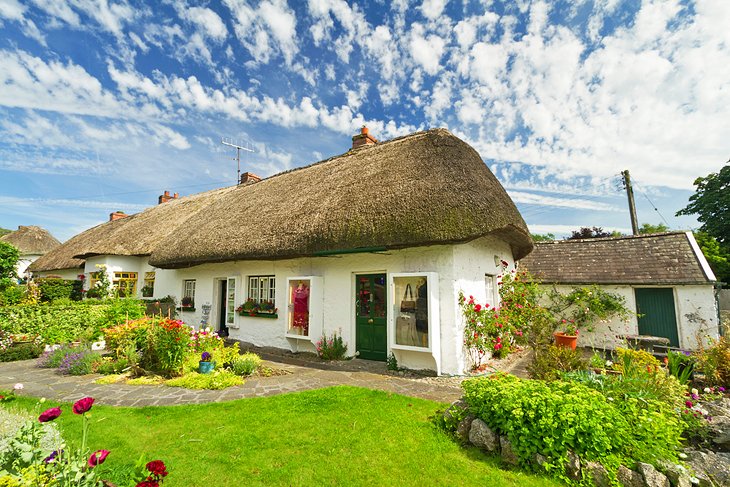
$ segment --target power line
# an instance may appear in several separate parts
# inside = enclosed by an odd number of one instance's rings
[[[659,210],[653,203],[646,193],[637,187],[636,189],[643,195],[667,226],[668,227],[670,227],[670,225],[668,221],[667,221]],[[634,183],[635,187],[637,186],[635,180]]]

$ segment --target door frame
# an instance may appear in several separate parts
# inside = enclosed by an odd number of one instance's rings
[[[390,297],[390,273],[385,270],[365,270],[361,271],[353,271],[351,274],[351,289],[349,295],[350,306],[351,334],[351,345],[353,348],[353,353],[357,353],[357,309],[356,305],[357,283],[357,276],[364,275],[385,275],[386,307],[386,348],[385,352],[387,357],[391,350],[389,337],[390,329],[390,325],[389,320],[391,316],[388,307],[390,304],[388,300]]]

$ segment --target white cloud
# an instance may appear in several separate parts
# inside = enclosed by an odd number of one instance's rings
[[[243,45],[250,53],[256,62],[267,64],[273,55],[280,53],[288,65],[292,64],[294,57],[299,51],[296,29],[296,18],[293,11],[286,4],[284,0],[267,0],[260,3],[255,8],[250,5],[247,0],[224,0],[224,4],[230,9],[235,21],[234,28],[236,35]]]
[[[182,14],[183,18],[195,24],[198,28],[199,32],[205,33],[206,36],[218,42],[225,40],[228,33],[227,29],[223,21],[217,13],[210,9],[205,7],[192,7],[183,9]]]
[[[445,7],[449,0],[424,0],[420,8],[424,16],[430,20],[433,20],[439,17],[442,13]]]
[[[410,35],[410,43],[409,45],[410,53],[415,62],[423,68],[425,72],[431,75],[435,75],[438,71],[440,67],[440,61],[445,49],[446,41],[442,38],[435,34],[425,35],[423,26],[415,23]]]

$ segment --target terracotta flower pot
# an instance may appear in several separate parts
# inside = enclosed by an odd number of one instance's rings
[[[577,345],[577,341],[578,335],[567,335],[561,331],[554,333],[555,342],[556,346],[560,347],[569,348],[575,350]]]

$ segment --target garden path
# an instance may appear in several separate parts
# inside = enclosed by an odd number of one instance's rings
[[[332,367],[315,367],[308,364],[297,364],[266,361],[264,364],[275,369],[284,369],[288,374],[269,377],[253,377],[246,379],[245,384],[218,391],[210,390],[195,390],[159,385],[94,384],[99,375],[67,376],[59,374],[57,370],[37,368],[34,360],[0,363],[0,389],[12,389],[17,382],[25,385],[21,394],[67,402],[71,402],[87,396],[94,397],[97,403],[115,406],[154,406],[209,403],[245,398],[269,396],[283,393],[294,392],[340,385],[349,385],[379,390],[444,402],[454,401],[461,396],[460,378],[420,377],[403,377],[385,373],[385,365],[356,359],[344,369]]]

